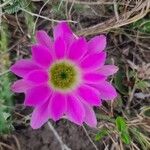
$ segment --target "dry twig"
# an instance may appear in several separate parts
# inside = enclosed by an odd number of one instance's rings
[[[92,144],[95,149],[95,150],[99,150],[98,149],[94,142],[93,142],[86,129],[84,126],[82,126],[85,132],[87,137],[88,137],[89,140]]]
[[[49,18],[38,14],[25,10],[27,9],[21,8],[19,9],[33,16],[41,18],[52,22],[57,22],[57,23],[62,21],[60,20],[51,19]],[[77,23],[76,21],[69,20],[65,20],[66,22]]]
[[[48,122],[48,125],[51,130],[54,134],[61,146],[61,149],[64,150],[72,150],[65,144],[64,144],[60,136],[59,135],[50,122]]]

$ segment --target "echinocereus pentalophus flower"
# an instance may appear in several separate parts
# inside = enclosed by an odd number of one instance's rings
[[[27,106],[32,106],[34,109],[31,120],[31,124],[32,128],[39,128],[50,119],[56,121],[64,117],[77,124],[82,125],[84,121],[87,124],[92,127],[96,126],[97,122],[95,114],[93,110],[93,106],[101,106],[103,100],[112,100],[117,96],[116,91],[112,85],[107,81],[107,76],[114,74],[118,70],[116,66],[112,65],[104,65],[106,58],[106,53],[104,50],[106,46],[106,37],[102,35],[92,38],[88,43],[84,37],[79,37],[75,36],[66,22],[62,22],[54,27],[54,38],[53,40],[49,37],[45,31],[37,31],[36,35],[36,39],[37,43],[32,46],[32,57],[29,59],[23,59],[18,61],[11,67],[11,71],[22,78],[14,83],[12,86],[12,91],[20,93],[25,93],[25,100],[24,104]]]

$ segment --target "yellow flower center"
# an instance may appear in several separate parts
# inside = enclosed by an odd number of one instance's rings
[[[50,71],[50,83],[53,88],[57,90],[64,91],[70,91],[68,90],[73,89],[78,82],[80,73],[79,72],[79,71],[74,64],[71,63],[67,61],[60,61],[55,63],[51,66]]]

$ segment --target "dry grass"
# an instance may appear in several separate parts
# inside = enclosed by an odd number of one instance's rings
[[[1,4],[0,7],[1,14],[0,15],[0,20],[7,24],[9,28],[10,35],[8,47],[5,51],[0,52],[0,59],[5,61],[5,55],[8,55],[11,62],[24,57],[29,57],[29,52],[28,50],[31,43],[31,34],[35,33],[35,30],[43,28],[51,34],[52,32],[52,28],[56,22],[59,22],[62,18],[70,23],[76,31],[76,35],[88,37],[103,33],[108,33],[110,38],[107,50],[110,57],[109,61],[118,65],[125,75],[125,81],[121,81],[128,89],[126,94],[122,94],[118,89],[118,95],[117,101],[105,104],[101,108],[97,110],[99,115],[98,118],[98,127],[95,132],[101,131],[104,127],[112,131],[107,137],[105,137],[99,142],[103,144],[105,150],[124,150],[128,149],[133,150],[146,150],[150,148],[150,140],[149,136],[150,132],[150,118],[145,115],[145,111],[149,108],[149,104],[148,100],[149,96],[149,87],[138,89],[136,82],[142,81],[147,82],[150,78],[150,73],[149,54],[150,38],[149,33],[142,33],[133,29],[128,29],[127,25],[131,24],[143,18],[149,14],[150,10],[150,0],[60,0],[62,1],[56,0],[46,0],[42,2],[39,0],[33,0],[33,4],[36,9],[30,10],[23,8],[19,9],[22,10],[16,14],[7,14],[2,12],[2,8],[7,5],[9,1]],[[127,120],[127,124],[129,128],[132,138],[131,144],[129,145],[124,144],[120,137],[119,133],[116,128],[115,120],[118,115],[120,115]],[[91,135],[85,126],[83,131],[86,133],[87,139],[93,146],[93,148],[98,149],[97,145],[93,139],[93,135],[96,135],[94,130]],[[0,76],[3,76],[9,73],[9,69],[2,70],[4,64],[2,60],[0,70]],[[0,148],[15,149],[6,142],[0,142]],[[21,116],[23,124],[29,125],[24,120],[29,117],[17,112]],[[16,137],[13,139],[17,145],[15,150],[20,150],[20,145]],[[34,22],[28,24],[23,20],[32,18]],[[60,143],[64,148],[64,143],[56,136]],[[57,6],[57,13],[52,9]],[[115,76],[110,80],[114,83]],[[116,103],[121,100],[122,104]],[[81,14],[79,8],[79,5],[81,8]],[[55,129],[50,128],[55,132]],[[132,72],[134,75],[130,76]]]
[[[147,15],[150,10],[150,1],[148,0],[139,0],[141,1],[136,1],[134,5],[133,3],[131,8],[130,3],[134,1],[127,1],[125,5],[124,3],[124,7],[121,13],[119,14],[116,6],[118,6],[118,3],[110,2],[109,3],[101,2],[101,4],[107,4],[114,5],[114,12],[115,16],[114,17],[107,20],[103,22],[87,28],[85,28],[81,30],[77,31],[77,35],[83,35],[85,36],[97,34],[107,31],[111,30],[112,29],[116,29],[123,26],[130,24],[137,21]],[[86,4],[90,5],[90,2],[86,3],[86,2],[81,3],[86,5]],[[77,2],[80,3],[80,1]],[[71,2],[70,0],[69,2]]]

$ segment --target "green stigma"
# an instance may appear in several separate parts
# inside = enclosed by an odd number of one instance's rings
[[[57,89],[63,90],[67,90],[71,88],[75,85],[77,78],[77,72],[74,65],[70,63],[68,63],[64,61],[65,62],[60,62],[53,64],[51,68],[50,69],[50,82],[53,87]]]

